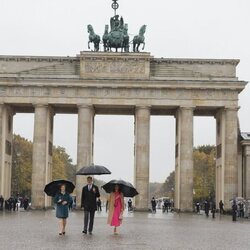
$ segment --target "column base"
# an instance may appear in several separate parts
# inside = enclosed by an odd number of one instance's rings
[[[27,209],[29,209],[34,211],[38,211],[41,210],[39,211],[43,210],[44,211],[48,208],[44,207],[40,207],[32,206]]]
[[[135,207],[134,212],[151,212],[151,209],[147,208],[136,208]]]

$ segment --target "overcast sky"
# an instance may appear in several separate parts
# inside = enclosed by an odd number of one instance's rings
[[[238,79],[248,81],[250,77],[250,0],[177,0],[173,1],[163,0],[148,1],[142,0],[118,0],[120,7],[117,12],[123,16],[124,20],[129,26],[129,34],[135,35],[143,24],[147,25],[145,50],[155,57],[176,58],[233,58],[242,60],[237,69]],[[0,55],[43,55],[74,56],[83,50],[87,50],[88,35],[86,25],[92,24],[97,34],[102,35],[104,30],[104,25],[109,23],[109,19],[113,14],[111,7],[112,0],[88,0],[0,0]],[[112,172],[112,178],[123,178],[133,182],[133,168],[134,118],[126,116],[95,116],[95,139],[94,162],[108,167]],[[173,117],[151,117],[151,130],[150,181],[164,181],[170,172],[174,170],[175,121]],[[55,115],[54,144],[65,147],[75,163],[76,162],[77,128],[77,115]],[[215,122],[213,118],[195,117],[194,122],[194,145],[215,144]],[[239,112],[241,131],[250,131],[250,87],[248,86],[240,95],[239,104],[241,108]],[[14,121],[14,131],[33,141],[33,115],[16,114]],[[111,176],[103,176],[102,179],[109,180]]]

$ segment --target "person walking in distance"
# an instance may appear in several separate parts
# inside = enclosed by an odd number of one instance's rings
[[[221,199],[219,203],[220,214],[224,214],[224,204]]]
[[[236,221],[237,209],[237,207],[236,200],[233,200],[232,211],[232,221]]]
[[[132,207],[132,200],[130,198],[128,201],[128,210],[129,212],[133,210]]]
[[[100,213],[102,210],[102,203],[100,199],[101,198],[98,198],[97,203],[97,209]]]
[[[87,178],[87,185],[83,187],[82,191],[81,202],[81,207],[84,208],[84,227],[82,232],[83,234],[87,234],[87,229],[90,235],[91,233],[92,235],[94,220],[95,212],[97,209],[97,198],[101,197],[100,196],[99,190],[97,186],[93,184],[93,180],[91,176],[90,176],[88,177]]]
[[[152,197],[151,201],[152,209],[152,213],[156,213],[156,201],[154,197]]]
[[[205,213],[208,218],[209,215],[209,202],[206,200],[205,199],[204,205]]]
[[[3,207],[4,201],[4,199],[2,195],[0,195],[0,210],[3,210],[4,205]]]
[[[215,218],[216,207],[216,203],[213,201],[212,200],[211,207],[212,218]]]
[[[200,205],[199,201],[197,201],[196,206],[196,210],[197,214],[200,214]]]

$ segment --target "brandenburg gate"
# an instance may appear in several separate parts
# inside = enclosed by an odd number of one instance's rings
[[[176,120],[175,167],[175,208],[180,211],[193,211],[193,116],[213,116],[216,121],[216,145],[217,149],[216,170],[216,201],[217,207],[220,200],[224,202],[225,208],[230,209],[230,199],[240,195],[250,198],[250,184],[248,176],[250,176],[250,134],[239,134],[238,109],[238,98],[240,92],[244,89],[246,82],[238,80],[235,69],[240,60],[200,59],[181,59],[155,58],[149,53],[139,53],[140,43],[145,47],[144,36],[146,25],[141,27],[138,35],[133,38],[133,52],[129,52],[130,46],[128,27],[123,18],[115,13],[119,6],[117,0],[113,0],[112,7],[114,11],[114,16],[110,18],[110,31],[109,25],[105,25],[105,32],[102,38],[104,52],[99,52],[100,36],[95,33],[92,25],[88,25],[89,43],[94,43],[94,51],[84,51],[75,57],[25,56],[0,56],[0,193],[7,199],[11,193],[11,173],[13,142],[13,116],[17,113],[34,113],[34,127],[32,173],[32,198],[31,202],[33,208],[45,208],[50,206],[51,202],[45,195],[43,191],[45,185],[52,180],[53,116],[58,113],[71,114],[78,114],[78,124],[77,169],[89,165],[93,162],[93,136],[94,116],[100,114],[125,115],[133,115],[135,119],[134,182],[139,194],[135,199],[136,210],[148,210],[149,202],[150,117],[153,115],[174,116]],[[84,181],[84,177],[76,176],[76,199],[79,207],[81,191]],[[164,168],[161,174],[165,175]],[[123,52],[117,52],[119,48]]]
[[[155,115],[170,115],[176,117],[175,172],[176,170],[175,205],[176,209],[183,211],[191,211],[193,207],[193,116],[213,116],[216,120],[216,140],[217,148],[216,171],[216,201],[224,200],[226,208],[230,207],[229,200],[236,196],[242,196],[243,178],[241,174],[241,166],[238,162],[238,95],[244,89],[246,82],[237,80],[236,71],[238,60],[192,59],[177,59],[155,58],[148,53],[139,53],[89,52],[85,51],[74,57],[0,56],[0,193],[6,198],[10,196],[12,155],[13,117],[16,113],[34,113],[33,165],[32,174],[32,208],[43,208],[50,205],[43,191],[45,184],[51,181],[52,163],[53,127],[53,118],[56,113],[73,114],[78,114],[78,125],[77,168],[91,164],[93,157],[93,127],[95,115],[102,114],[125,115],[135,115],[135,146],[134,183],[139,193],[135,201],[135,205],[138,210],[148,209],[149,201],[149,178],[150,116]],[[77,204],[83,186],[84,178],[78,175],[76,182]],[[245,186],[245,190],[250,188],[248,181]]]

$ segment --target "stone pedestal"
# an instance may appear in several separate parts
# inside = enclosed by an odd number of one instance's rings
[[[83,105],[78,105],[78,135],[77,158],[77,171],[82,167],[90,165],[93,161],[93,133],[94,115],[94,111],[93,106]],[[78,208],[80,207],[81,203],[81,197],[82,187],[87,184],[86,183],[86,176],[81,176],[77,175],[76,178],[76,203]]]
[[[10,197],[11,193],[11,179],[12,159],[12,152],[13,148],[12,144],[13,134],[13,112],[11,108],[10,107],[3,104],[0,104],[0,195],[3,195],[4,199],[8,199]]]
[[[150,145],[150,107],[136,107],[135,116],[135,172],[134,176],[135,180],[135,186],[140,195],[135,197],[135,204],[136,210],[142,210],[147,211],[149,207],[149,161],[150,153],[149,155]]]
[[[32,167],[33,165],[32,174],[32,187],[31,200],[32,208],[37,209],[42,209],[51,206],[51,199],[45,195],[44,190],[45,185],[52,180],[52,146],[53,124],[53,113],[47,105],[37,104],[35,106],[34,131],[33,148]]]
[[[175,183],[176,181],[175,188],[175,209],[181,211],[185,211],[189,212],[193,211],[193,107],[182,107],[177,111],[176,118],[176,152]]]

